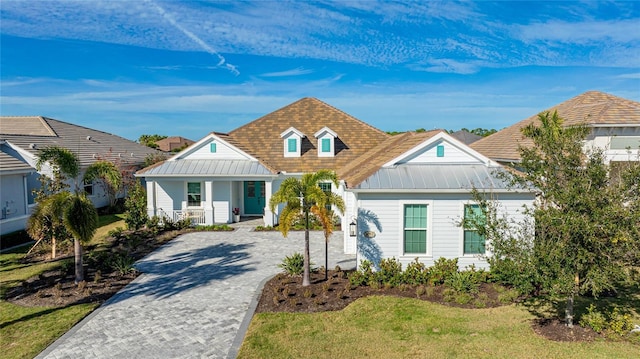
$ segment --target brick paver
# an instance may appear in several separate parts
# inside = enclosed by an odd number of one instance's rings
[[[280,271],[277,266],[285,256],[303,250],[303,232],[291,232],[286,239],[278,232],[254,232],[245,226],[233,232],[204,232],[187,234],[175,239],[138,262],[135,266],[144,273],[40,354],[39,358],[234,358],[236,354],[254,310],[259,289],[268,278]],[[329,269],[338,264],[343,268],[355,268],[355,257],[343,254],[342,232],[335,232],[330,241]],[[324,262],[324,238],[321,232],[311,232],[311,259],[318,265]]]

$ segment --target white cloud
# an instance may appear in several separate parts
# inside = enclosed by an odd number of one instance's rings
[[[611,41],[617,43],[636,43],[640,42],[640,27],[638,19],[627,19],[629,20],[607,21],[597,21],[569,22],[557,20],[552,20],[545,22],[537,22],[527,25],[520,25],[514,26],[515,32],[515,36],[526,42],[537,41],[548,41],[573,44],[586,44],[596,42]]]
[[[283,77],[298,76],[303,75],[310,74],[314,72],[314,70],[310,69],[306,69],[303,67],[298,67],[298,68],[282,71],[276,72],[264,73],[258,76],[265,77]]]

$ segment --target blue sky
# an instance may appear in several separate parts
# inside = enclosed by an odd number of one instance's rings
[[[290,2],[272,1],[249,2],[199,1],[2,1],[0,8],[0,115],[42,115],[135,139],[142,134],[178,135],[197,140],[212,131],[226,132],[303,97],[316,97],[384,131],[443,128],[502,128],[589,90],[598,90],[640,102],[640,2],[503,2],[401,2],[347,1]]]

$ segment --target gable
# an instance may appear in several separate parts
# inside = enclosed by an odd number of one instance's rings
[[[443,132],[441,132],[436,135],[428,139],[384,164],[383,167],[387,167],[401,165],[440,164],[484,164],[490,162],[490,160],[452,137]]]
[[[212,133],[207,136],[170,159],[170,161],[177,160],[204,160],[208,159],[215,160],[255,160],[254,158],[222,138],[223,137]]]

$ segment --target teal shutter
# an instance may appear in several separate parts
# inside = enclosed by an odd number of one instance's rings
[[[211,143],[210,146],[210,152],[212,153],[216,153],[217,151],[217,147],[216,143]]]
[[[438,145],[437,148],[437,157],[444,157],[444,146],[442,145]]]

